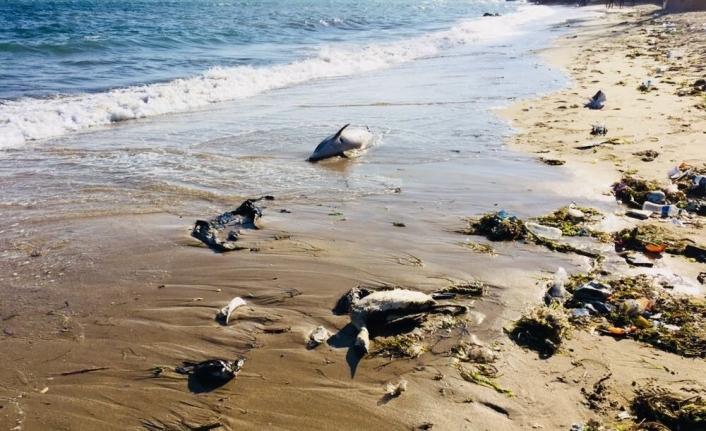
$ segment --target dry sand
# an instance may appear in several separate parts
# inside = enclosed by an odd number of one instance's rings
[[[634,385],[653,381],[662,387],[705,395],[704,360],[678,357],[637,343],[576,331],[559,354],[545,360],[513,344],[501,331],[529,304],[540,303],[547,277],[561,264],[571,272],[585,271],[589,263],[586,258],[553,253],[529,244],[499,244],[494,256],[471,252],[456,232],[464,223],[456,218],[431,217],[416,202],[390,196],[313,207],[301,204],[268,203],[263,230],[245,232],[240,242],[253,249],[216,255],[188,235],[195,218],[209,215],[153,215],[22,227],[22,232],[4,233],[3,246],[28,257],[2,262],[0,386],[0,430],[205,430],[215,423],[228,430],[404,430],[415,429],[454,430],[567,430],[574,423],[595,419],[608,426],[617,422],[615,415],[630,402]],[[565,160],[576,181],[559,191],[570,197],[603,196],[624,169],[636,169],[660,180],[675,163],[703,161],[704,111],[694,107],[699,99],[675,95],[681,82],[703,77],[703,31],[654,34],[665,20],[696,23],[697,29],[706,21],[702,13],[662,17],[653,24],[648,8],[616,10],[584,25],[544,55],[575,78],[575,87],[537,100],[522,102],[501,113],[523,131],[511,143],[519,149]],[[348,341],[347,316],[333,316],[330,311],[339,296],[355,285],[403,285],[427,292],[476,277],[493,286],[483,300],[462,299],[473,309],[465,333],[437,332],[430,352],[413,359],[355,357],[348,348],[325,345],[306,350],[307,334],[321,324]],[[463,380],[447,348],[471,333],[491,344],[500,352],[498,385],[514,392],[514,397]],[[197,361],[215,357],[247,359],[242,373],[230,383],[209,393],[194,393],[188,390],[187,378],[172,371],[184,360]],[[626,137],[632,144],[579,152],[572,147],[590,141],[590,125],[601,122],[609,128],[609,136]],[[248,301],[227,327],[215,321],[216,312],[236,295]],[[680,60],[644,56],[626,59],[628,52],[667,49],[672,43],[685,53]],[[600,88],[608,94],[607,107],[598,112],[569,106],[582,103]],[[676,257],[665,257],[666,264],[693,278],[699,267]],[[385,396],[386,383],[407,379],[409,389],[396,399]],[[425,222],[397,228],[386,212]],[[655,148],[661,155],[647,164],[631,153]],[[52,240],[58,230],[75,233],[75,242],[57,243]],[[642,95],[635,87],[649,78],[659,90]],[[658,66],[679,68],[657,77],[651,75]],[[702,238],[700,230],[686,228],[684,234]],[[158,377],[151,376],[153,367],[165,367]]]

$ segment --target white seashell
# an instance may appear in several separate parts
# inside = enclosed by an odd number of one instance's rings
[[[236,309],[241,306],[246,305],[246,302],[240,297],[236,297],[231,300],[229,304],[220,311],[217,316],[220,319],[225,319],[226,326],[229,322],[230,317],[235,310]]]

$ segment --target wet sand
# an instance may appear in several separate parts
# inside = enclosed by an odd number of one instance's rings
[[[528,305],[540,303],[546,281],[559,265],[571,272],[586,271],[592,263],[587,258],[550,252],[531,244],[493,244],[495,255],[473,253],[467,243],[489,243],[484,239],[455,233],[466,225],[463,218],[504,206],[523,215],[541,215],[543,209],[523,202],[504,202],[502,194],[489,196],[462,189],[462,176],[450,178],[447,190],[424,186],[423,168],[436,175],[430,167],[393,167],[421,180],[397,194],[313,205],[305,201],[267,202],[262,230],[245,230],[239,243],[251,249],[217,255],[188,235],[195,220],[217,214],[161,214],[84,219],[17,227],[2,234],[2,247],[18,257],[2,260],[2,354],[0,368],[0,428],[23,430],[69,429],[160,430],[217,429],[240,430],[408,430],[432,423],[435,430],[569,429],[573,423],[596,419],[607,425],[616,422],[615,414],[628,403],[633,382],[657,381],[661,386],[704,392],[703,360],[685,359],[627,340],[617,340],[576,331],[559,354],[546,361],[512,343],[502,332]],[[501,114],[523,130],[511,143],[519,150],[566,159],[561,177],[543,188],[540,181],[522,184],[530,193],[553,194],[557,209],[567,199],[619,210],[612,197],[604,195],[625,165],[636,166],[647,175],[660,176],[678,159],[692,163],[703,159],[703,149],[695,145],[703,135],[703,111],[685,108],[675,114],[669,103],[687,107],[694,99],[682,99],[666,90],[640,97],[633,84],[615,86],[619,78],[638,80],[653,67],[646,58],[636,58],[633,65],[620,63],[633,42],[616,38],[641,38],[639,27],[621,22],[644,22],[645,17],[620,12],[592,21],[545,53],[550,62],[568,70],[577,86],[539,100],[521,102]],[[398,285],[430,293],[455,281],[479,279],[491,287],[482,299],[461,298],[460,303],[471,307],[465,332],[433,333],[430,351],[414,359],[356,356],[349,347],[352,341],[348,316],[332,316],[331,309],[340,295],[358,284],[375,287]],[[449,347],[473,334],[500,352],[498,385],[515,393],[512,397],[462,379],[456,362],[449,356]],[[189,390],[188,378],[172,371],[184,361],[198,361],[216,357],[247,359],[239,377],[212,392],[198,393]],[[587,139],[591,123],[598,121],[636,142],[628,148],[599,149],[589,156],[568,148]],[[608,94],[607,108],[599,112],[577,109],[555,110],[556,104],[582,104],[598,87]],[[236,295],[248,301],[227,327],[215,320],[216,313]],[[330,344],[306,350],[308,334],[321,324],[337,335]],[[657,137],[662,153],[654,163],[639,162],[630,154],[653,145]],[[665,257],[665,264],[693,277],[699,267],[676,257]],[[408,390],[395,399],[385,395],[387,382],[408,381]],[[596,384],[608,375],[606,390],[592,398],[599,408],[588,408]],[[691,123],[689,132],[673,129],[676,124]],[[700,239],[701,231],[691,227],[684,233]],[[652,117],[649,128],[639,126],[645,117]],[[599,55],[601,72],[591,72]],[[165,367],[157,378],[152,373],[153,367]]]

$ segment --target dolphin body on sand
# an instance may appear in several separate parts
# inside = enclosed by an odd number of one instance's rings
[[[318,145],[307,161],[313,162],[332,157],[339,156],[346,157],[346,152],[350,151],[363,149],[372,140],[373,134],[367,129],[346,129],[350,125],[346,123],[337,133],[326,138]]]

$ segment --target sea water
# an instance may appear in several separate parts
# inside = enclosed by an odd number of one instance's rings
[[[565,75],[542,64],[532,51],[547,46],[552,38],[562,34],[568,20],[583,16],[580,9],[483,0],[328,0],[257,1],[165,0],[18,0],[0,3],[0,204],[5,216],[2,225],[35,219],[166,211],[177,212],[196,207],[228,209],[242,198],[272,194],[281,199],[348,199],[398,192],[411,178],[401,170],[422,174],[432,184],[460,184],[492,194],[500,178],[523,185],[515,193],[523,193],[530,182],[562,179],[528,157],[506,152],[502,140],[513,131],[491,111],[516,99],[532,97],[569,85]],[[351,161],[311,164],[304,161],[320,141],[347,123],[369,128],[375,137],[371,149]],[[482,17],[486,11],[500,16]]]

